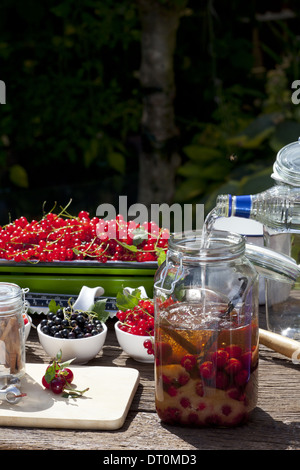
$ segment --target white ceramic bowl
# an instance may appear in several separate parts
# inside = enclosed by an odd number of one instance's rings
[[[31,329],[32,322],[32,318],[28,315],[27,316],[28,322],[24,325],[25,327],[25,341],[27,340]]]
[[[139,362],[150,363],[154,363],[154,354],[149,355],[144,345],[145,340],[149,340],[149,336],[140,336],[129,333],[122,331],[119,327],[120,323],[119,321],[115,323],[115,331],[118,342],[121,348],[131,357],[135,360]]]
[[[56,357],[57,354],[61,349],[62,353],[61,361],[63,362],[74,358],[73,364],[85,364],[96,356],[101,350],[105,342],[107,331],[107,326],[102,322],[103,331],[96,335],[85,338],[74,338],[70,339],[53,337],[42,332],[39,324],[37,329],[39,340],[46,353],[52,358]]]

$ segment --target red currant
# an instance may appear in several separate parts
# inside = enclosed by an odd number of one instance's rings
[[[93,259],[105,264],[108,260],[135,261],[143,262],[148,261],[156,261],[157,257],[156,247],[167,249],[168,231],[161,229],[153,222],[146,223],[141,226],[133,221],[126,222],[121,215],[117,215],[115,219],[105,221],[96,217],[90,218],[89,212],[82,210],[77,217],[69,218],[68,213],[64,219],[63,211],[58,215],[51,212],[44,216],[40,222],[33,220],[29,223],[24,215],[0,230],[0,257],[18,262],[36,259],[41,262],[64,261],[69,261],[85,259]],[[140,242],[136,253],[130,249],[135,234],[134,229],[145,228],[147,239]],[[97,252],[100,246],[101,251]]]
[[[42,379],[42,384],[46,389],[50,389],[50,383],[47,382],[45,376],[43,376]]]
[[[212,362],[210,361],[206,361],[201,364],[199,369],[200,371],[200,375],[205,379],[210,379],[214,376],[215,372],[214,366]]]
[[[53,393],[57,394],[61,394],[65,388],[66,382],[62,377],[55,377],[50,383],[50,387]]]
[[[74,378],[74,375],[72,371],[68,368],[64,368],[61,372],[61,373],[66,381],[69,383],[73,383],[72,382]]]
[[[224,370],[230,375],[234,375],[238,373],[241,369],[242,367],[241,362],[237,359],[233,357],[229,359],[226,365]]]

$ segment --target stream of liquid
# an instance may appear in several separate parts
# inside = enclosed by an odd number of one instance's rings
[[[215,222],[218,217],[216,210],[217,209],[213,209],[207,216],[205,219],[203,226],[200,244],[200,251],[209,249],[210,236]],[[204,264],[201,274],[201,286],[202,308],[202,313],[204,314],[206,310],[206,293],[205,289],[206,283],[206,267]]]
[[[209,246],[209,241],[211,232],[213,228],[215,222],[219,216],[218,215],[216,209],[212,209],[206,217],[203,225],[200,249],[207,249]]]

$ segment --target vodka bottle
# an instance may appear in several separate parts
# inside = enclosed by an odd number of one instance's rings
[[[233,216],[252,219],[261,223],[265,226],[275,230],[277,232],[287,232],[300,233],[300,189],[296,187],[292,187],[285,185],[277,185],[263,192],[253,195],[232,196],[231,194],[218,196],[215,211],[215,216],[220,217],[228,217]]]

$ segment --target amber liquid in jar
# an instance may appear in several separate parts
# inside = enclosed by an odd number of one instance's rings
[[[173,303],[169,300],[161,305],[155,333],[156,355],[155,369],[156,379],[156,409],[159,417],[164,423],[192,426],[234,426],[245,422],[257,403],[258,341],[258,322],[252,319],[251,312],[238,313],[234,310],[227,313],[228,304],[205,303],[205,310],[202,304],[181,302]]]

